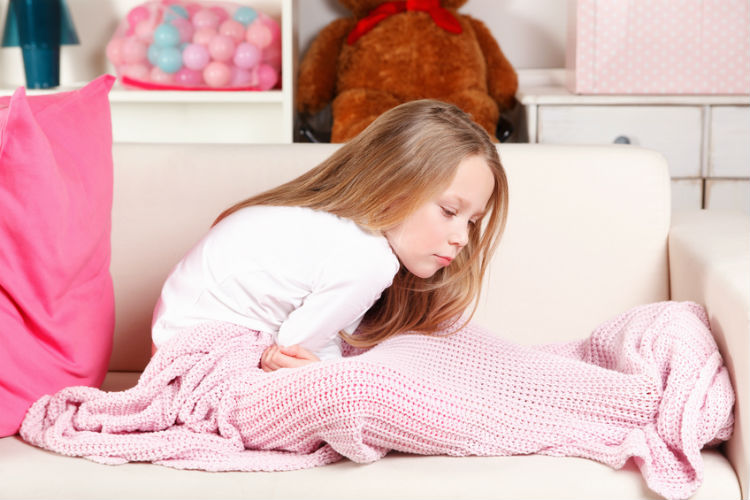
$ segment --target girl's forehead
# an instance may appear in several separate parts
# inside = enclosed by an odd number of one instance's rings
[[[483,212],[494,190],[495,178],[491,169],[483,157],[475,155],[466,158],[459,163],[454,176],[449,184],[441,194],[443,196],[456,198],[456,201],[477,212]]]

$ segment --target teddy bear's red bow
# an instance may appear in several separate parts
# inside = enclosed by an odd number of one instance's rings
[[[406,11],[423,11],[428,12],[437,25],[449,32],[458,34],[462,32],[461,26],[455,16],[446,9],[440,6],[440,0],[408,0],[404,1],[393,1],[384,3],[374,9],[365,17],[360,20],[347,38],[347,43],[351,45],[355,43],[358,39],[372,29],[383,20],[393,15]]]

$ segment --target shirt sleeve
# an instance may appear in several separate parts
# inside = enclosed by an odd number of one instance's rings
[[[327,264],[322,267],[320,278],[302,304],[292,312],[280,327],[277,340],[280,346],[299,344],[312,351],[316,351],[328,344],[338,335],[339,331],[347,327],[360,318],[375,302],[386,288],[390,286],[398,266],[395,257],[382,255],[363,259],[361,253],[356,260],[339,255],[335,258],[327,259]]]

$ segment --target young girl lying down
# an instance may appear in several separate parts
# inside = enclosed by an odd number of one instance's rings
[[[508,200],[507,180],[495,146],[486,132],[457,107],[435,100],[413,101],[391,109],[317,167],[283,185],[243,201],[222,212],[208,233],[177,265],[165,283],[153,316],[152,335],[155,349],[174,336],[199,323],[221,321],[272,334],[277,342],[263,353],[260,363],[265,372],[340,357],[342,340],[359,347],[372,346],[393,335],[409,331],[429,333],[460,317],[478,295],[484,271],[505,224]]]

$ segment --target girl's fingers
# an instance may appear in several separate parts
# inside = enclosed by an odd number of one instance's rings
[[[280,352],[288,356],[294,357],[300,359],[312,361],[319,361],[318,357],[310,351],[298,344],[287,346],[279,346]]]
[[[278,367],[274,361],[275,354],[278,350],[277,346],[272,345],[265,349],[261,356],[260,364],[262,369],[267,372],[276,370]]]
[[[295,368],[320,360],[311,352],[297,344],[290,346],[284,346],[272,345],[266,348],[262,354],[260,360],[260,367],[266,372],[274,371],[280,368]]]
[[[295,345],[285,346],[279,346],[279,351],[285,355],[293,357],[298,357],[299,346],[300,345],[296,344]]]

